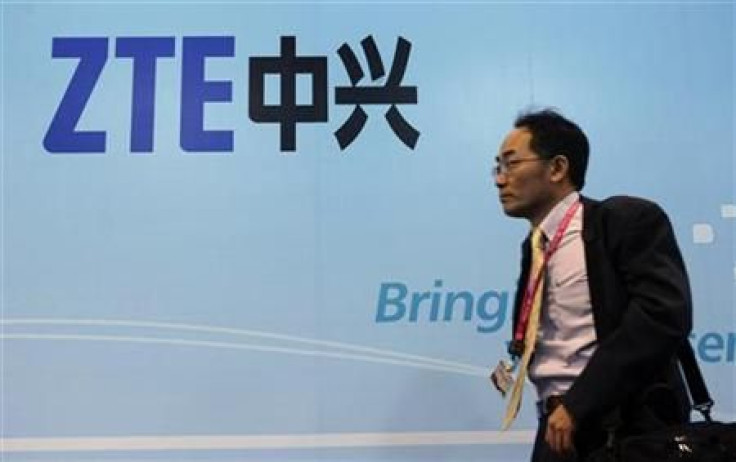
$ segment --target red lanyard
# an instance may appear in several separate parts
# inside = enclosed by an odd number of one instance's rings
[[[528,324],[534,298],[539,288],[544,272],[547,263],[559,246],[562,240],[563,236],[580,204],[580,201],[575,201],[568,209],[557,229],[553,239],[545,252],[539,271],[533,280],[530,278],[525,290],[524,296],[521,307],[520,317],[515,332],[514,341],[523,343],[527,326]]]

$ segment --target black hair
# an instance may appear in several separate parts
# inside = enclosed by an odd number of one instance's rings
[[[525,112],[519,115],[514,123],[514,128],[524,128],[531,132],[530,148],[542,158],[549,159],[559,155],[566,157],[569,165],[570,179],[577,190],[581,190],[584,186],[589,154],[589,145],[587,137],[578,125],[562,116],[558,111],[549,108],[544,110]]]

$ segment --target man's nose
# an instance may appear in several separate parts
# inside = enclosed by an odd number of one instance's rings
[[[494,171],[493,173],[492,171],[493,180],[496,187],[500,189],[501,188],[506,184],[506,176],[500,172],[498,173]]]

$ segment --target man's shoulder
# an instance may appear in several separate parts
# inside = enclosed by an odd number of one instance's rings
[[[662,209],[655,201],[640,197],[625,195],[616,195],[600,200],[583,197],[583,202],[587,205],[589,210],[603,214],[623,217],[630,216],[635,216],[645,212],[662,213]]]
[[[602,200],[582,198],[585,205],[584,220],[594,227],[601,229],[607,234],[619,234],[627,230],[637,229],[649,226],[658,226],[663,223],[668,223],[669,219],[663,209],[655,201],[639,197],[624,195],[615,195]]]

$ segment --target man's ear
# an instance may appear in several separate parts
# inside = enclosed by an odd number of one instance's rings
[[[569,178],[569,162],[566,156],[561,155],[557,155],[551,159],[550,164],[552,170],[551,177],[553,182],[563,182],[567,178]]]

